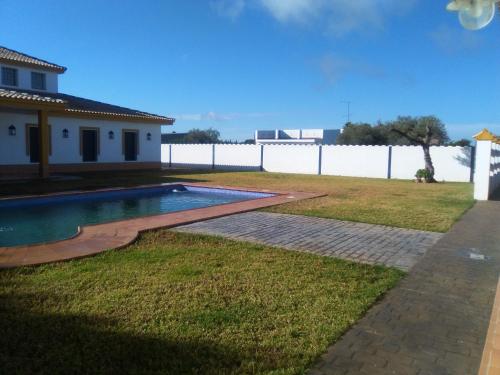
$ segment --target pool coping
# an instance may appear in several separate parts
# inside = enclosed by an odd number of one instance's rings
[[[262,191],[254,191],[238,189],[232,189],[219,187],[203,186],[199,186],[195,184],[181,183],[163,183],[159,184],[142,185],[131,187],[126,187],[108,188],[95,190],[83,191],[80,190],[76,191],[58,192],[41,195],[16,196],[5,198],[0,198],[0,206],[2,202],[22,200],[32,200],[49,198],[54,197],[77,196],[80,195],[116,192],[124,190],[129,190],[152,189],[164,187],[187,186],[202,188],[207,188],[213,190],[231,190],[243,193],[254,193],[271,194],[276,195],[276,193],[270,193]],[[43,241],[32,244],[16,245],[4,247],[0,246],[0,250],[7,248],[8,249],[14,249],[26,247],[35,247],[41,245],[51,245],[60,242],[72,239],[79,236],[82,232],[82,227],[92,227],[99,224],[90,224],[82,226],[78,226],[76,233],[66,238],[59,239],[48,241]],[[133,219],[137,219],[145,217],[165,215],[161,213],[153,213],[155,214],[138,216],[133,218],[120,220],[120,219],[107,221],[105,224],[121,222]],[[240,202],[265,198],[267,197],[256,197],[239,200]],[[216,206],[220,206],[233,203],[232,201],[227,203],[221,203]],[[173,213],[187,210],[177,210],[175,211],[171,211],[168,213]]]
[[[252,199],[212,206],[130,219],[80,227],[79,234],[71,238],[53,242],[11,247],[0,247],[0,268],[9,268],[32,265],[37,265],[86,257],[98,254],[107,250],[123,248],[136,240],[140,233],[146,231],[172,227],[249,211],[295,201],[320,197],[326,195],[316,193],[295,191],[293,192],[207,184],[206,183],[181,182],[102,189],[97,190],[62,192],[33,196],[19,196],[1,199],[3,201],[24,198],[37,198],[61,195],[116,191],[131,189],[177,185],[241,191],[246,192],[274,194],[270,197],[259,197]]]

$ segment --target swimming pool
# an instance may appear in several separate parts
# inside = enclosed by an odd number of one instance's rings
[[[205,207],[269,197],[274,194],[192,186],[181,184],[84,193],[53,195],[46,197],[11,199],[0,201],[0,247],[14,246],[56,241],[74,237],[78,232],[78,227],[140,217]]]

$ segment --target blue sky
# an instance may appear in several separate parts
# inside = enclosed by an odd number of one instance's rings
[[[346,101],[352,101],[352,122],[372,122],[390,120],[400,115],[436,115],[444,121],[452,138],[469,138],[484,127],[500,134],[500,16],[484,30],[472,32],[460,28],[456,15],[445,11],[446,1],[436,0],[256,0],[100,0],[70,1],[0,0],[2,19],[0,44],[69,67],[61,78],[59,91],[178,118],[172,130],[179,132],[194,128],[217,128],[224,138],[242,140],[252,137],[254,129],[291,128],[341,128],[346,120]]]

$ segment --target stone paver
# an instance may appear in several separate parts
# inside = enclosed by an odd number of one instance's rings
[[[196,223],[176,228],[177,231],[218,235],[239,240],[251,241],[290,249],[310,252],[321,255],[337,257],[372,264],[382,264],[408,270],[421,258],[428,248],[434,244],[442,235],[438,233],[404,229],[390,227],[295,215],[260,212],[249,212]]]
[[[429,374],[477,375],[483,351],[488,355],[488,346],[485,342],[493,306],[500,269],[500,202],[478,202],[441,240],[436,243],[412,269],[407,277],[380,302],[376,305],[335,344],[330,348],[310,371],[311,375],[350,374],[415,374],[422,375]]]

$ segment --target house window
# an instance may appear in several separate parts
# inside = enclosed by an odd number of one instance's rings
[[[32,89],[42,90],[46,90],[46,75],[43,73],[35,72],[31,72],[31,85]]]
[[[2,67],[1,71],[2,75],[2,85],[11,86],[17,86],[18,84],[18,74],[17,69],[6,67]]]

